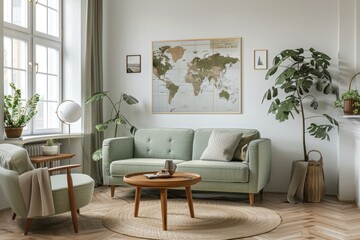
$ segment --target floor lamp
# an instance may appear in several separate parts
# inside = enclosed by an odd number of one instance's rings
[[[69,154],[71,153],[70,148],[70,124],[75,122],[79,120],[81,117],[82,113],[80,105],[71,100],[66,100],[64,101],[58,105],[56,112],[57,116],[61,122],[67,125],[68,125],[68,136]]]

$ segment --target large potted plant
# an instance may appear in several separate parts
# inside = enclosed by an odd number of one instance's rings
[[[300,115],[301,121],[302,145],[303,157],[302,161],[309,161],[309,154],[306,143],[306,132],[316,138],[330,140],[329,133],[338,123],[335,119],[324,113],[313,116],[306,116],[305,108],[310,107],[315,111],[319,111],[318,106],[319,104],[316,97],[316,93],[329,94],[333,94],[337,95],[337,89],[332,83],[332,79],[328,69],[331,60],[329,56],[312,48],[305,50],[302,47],[297,49],[288,49],[283,51],[276,55],[273,61],[273,65],[268,71],[265,78],[268,79],[276,74],[274,73],[280,72],[275,78],[275,84],[269,89],[265,93],[262,101],[270,99],[271,103],[268,112],[274,114],[276,119],[281,122],[288,120],[290,115],[293,119],[296,115]],[[327,123],[319,124],[316,122],[307,122],[322,116]],[[321,201],[323,196],[317,196],[315,200],[306,199],[304,200],[314,202]],[[311,161],[308,166],[318,164]],[[322,165],[320,163],[322,172]]]
[[[18,138],[21,136],[23,128],[33,117],[37,112],[37,105],[39,101],[41,95],[36,94],[26,101],[23,101],[21,97],[21,90],[16,87],[14,83],[9,83],[12,90],[12,94],[4,96],[4,104],[3,108],[4,112],[4,124],[6,136],[9,138]],[[22,104],[25,103],[25,105]]]
[[[114,132],[113,137],[116,137],[118,133],[118,126],[121,125],[128,127],[130,133],[135,135],[137,128],[129,122],[129,121],[121,112],[121,106],[123,102],[129,105],[133,105],[138,103],[138,100],[132,96],[127,94],[121,93],[119,101],[115,102],[108,96],[108,92],[97,92],[91,96],[86,100],[86,104],[89,104],[93,102],[102,100],[102,99],[106,98],[110,104],[111,108],[110,116],[105,122],[96,124],[95,128],[100,132],[106,131],[111,124],[115,124]],[[92,155],[92,159],[95,161],[102,159],[102,148],[95,151]]]

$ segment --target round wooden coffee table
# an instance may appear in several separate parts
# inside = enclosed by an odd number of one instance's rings
[[[145,174],[156,173],[154,172],[141,172],[139,173],[135,173],[124,176],[123,180],[127,183],[136,187],[135,198],[134,216],[137,217],[138,215],[139,205],[141,194],[141,189],[145,187],[154,188],[159,188],[160,192],[161,207],[162,219],[162,224],[163,230],[167,230],[167,188],[185,187],[186,194],[191,218],[194,218],[194,213],[193,202],[192,197],[191,186],[197,183],[201,180],[201,176],[197,174],[193,173],[179,172],[175,172],[171,177],[167,178],[159,178],[149,179],[143,175]]]

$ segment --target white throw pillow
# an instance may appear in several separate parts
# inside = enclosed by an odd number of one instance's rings
[[[230,161],[233,157],[235,151],[241,139],[242,135],[243,134],[238,132],[236,133],[232,132],[222,131],[213,130],[209,138],[207,147],[202,154],[200,158],[202,160],[211,160]]]

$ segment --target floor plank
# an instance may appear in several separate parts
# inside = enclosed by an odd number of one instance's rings
[[[274,210],[282,216],[282,224],[277,228],[271,232],[260,235],[247,238],[247,240],[280,239],[320,239],[353,240],[360,239],[360,210],[355,204],[347,202],[338,202],[336,198],[328,195],[323,203],[310,203],[292,204],[286,203],[286,194],[268,193],[265,192],[262,199],[256,196],[255,201],[255,206],[264,207]],[[78,219],[79,221],[79,233],[75,234],[73,231],[70,213],[63,214],[47,218],[34,220],[28,236],[23,236],[23,230],[25,223],[24,219],[18,218],[15,220],[11,220],[12,212],[6,209],[0,212],[0,239],[91,239],[100,240],[127,239],[131,240],[135,238],[118,234],[111,231],[104,227],[101,220],[103,215],[107,212],[120,207],[127,207],[129,203],[133,203],[134,195],[134,190],[130,187],[117,187],[114,198],[110,198],[110,187],[96,187],[92,203],[81,209],[81,214]],[[196,209],[196,199],[212,199],[228,201],[238,201],[239,204],[248,205],[247,195],[215,193],[194,192],[193,196]],[[158,191],[145,189],[141,198],[158,199],[159,197]],[[169,191],[168,199],[175,198],[185,198],[185,192],[180,191]]]

